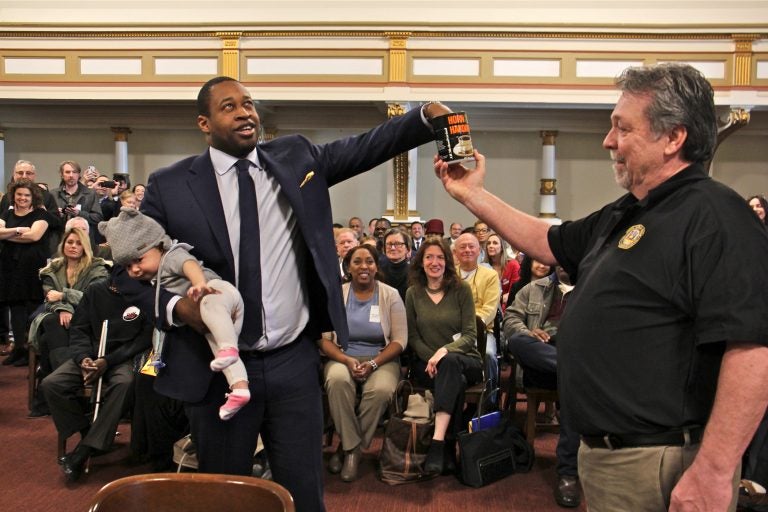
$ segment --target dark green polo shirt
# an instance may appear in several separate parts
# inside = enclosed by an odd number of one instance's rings
[[[559,385],[562,405],[575,431],[585,435],[654,433],[688,425],[705,425],[712,407],[725,340],[768,343],[768,234],[743,198],[727,187],[709,178],[700,165],[691,165],[654,189],[640,202],[629,194],[583,219],[551,227],[548,237],[553,254],[577,284],[561,321],[558,342]]]

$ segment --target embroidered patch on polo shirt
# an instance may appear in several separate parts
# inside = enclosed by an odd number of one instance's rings
[[[645,227],[639,224],[638,225],[634,225],[628,228],[624,236],[620,240],[618,244],[618,248],[626,250],[631,248],[639,242],[645,232]]]

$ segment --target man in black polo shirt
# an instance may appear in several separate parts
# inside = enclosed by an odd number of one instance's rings
[[[559,384],[563,410],[582,439],[579,455],[579,473],[590,510],[734,510],[740,458],[768,405],[768,336],[768,297],[758,276],[768,276],[768,235],[739,195],[708,177],[704,166],[713,156],[717,131],[712,88],[699,72],[687,65],[663,64],[652,68],[628,68],[617,81],[622,94],[611,116],[611,127],[602,145],[610,151],[616,182],[630,193],[583,219],[554,226],[516,210],[484,189],[485,158],[477,153],[477,170],[436,162],[435,169],[449,193],[514,245],[542,262],[562,265],[577,285],[562,318],[558,338]]]

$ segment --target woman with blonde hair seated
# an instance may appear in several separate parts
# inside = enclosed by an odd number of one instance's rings
[[[93,256],[89,236],[85,231],[79,228],[68,228],[59,245],[58,256],[39,272],[45,298],[43,309],[33,320],[29,334],[29,344],[36,348],[40,358],[40,377],[45,377],[69,357],[69,325],[75,308],[79,303],[84,291],[91,283],[108,278],[109,269],[105,260]],[[47,409],[40,396],[33,405],[29,416],[36,417],[47,414]]]
[[[396,389],[400,376],[400,365],[398,357],[406,346],[408,333],[404,306],[397,290],[377,280],[378,252],[372,246],[362,245],[351,248],[344,259],[352,280],[342,286],[349,330],[349,344],[344,352],[335,342],[332,333],[324,334],[319,346],[329,360],[324,366],[324,380],[328,398],[330,413],[340,437],[339,450],[331,458],[328,467],[332,473],[340,473],[343,481],[350,482],[356,479],[362,450],[370,445],[378,423]],[[358,407],[355,411],[356,394],[358,387],[363,391]]]

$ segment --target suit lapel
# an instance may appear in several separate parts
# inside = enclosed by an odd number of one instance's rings
[[[189,174],[188,185],[208,223],[212,234],[218,245],[225,253],[228,265],[232,271],[232,275],[234,278],[234,261],[220,195],[214,169],[208,151],[193,161]]]

